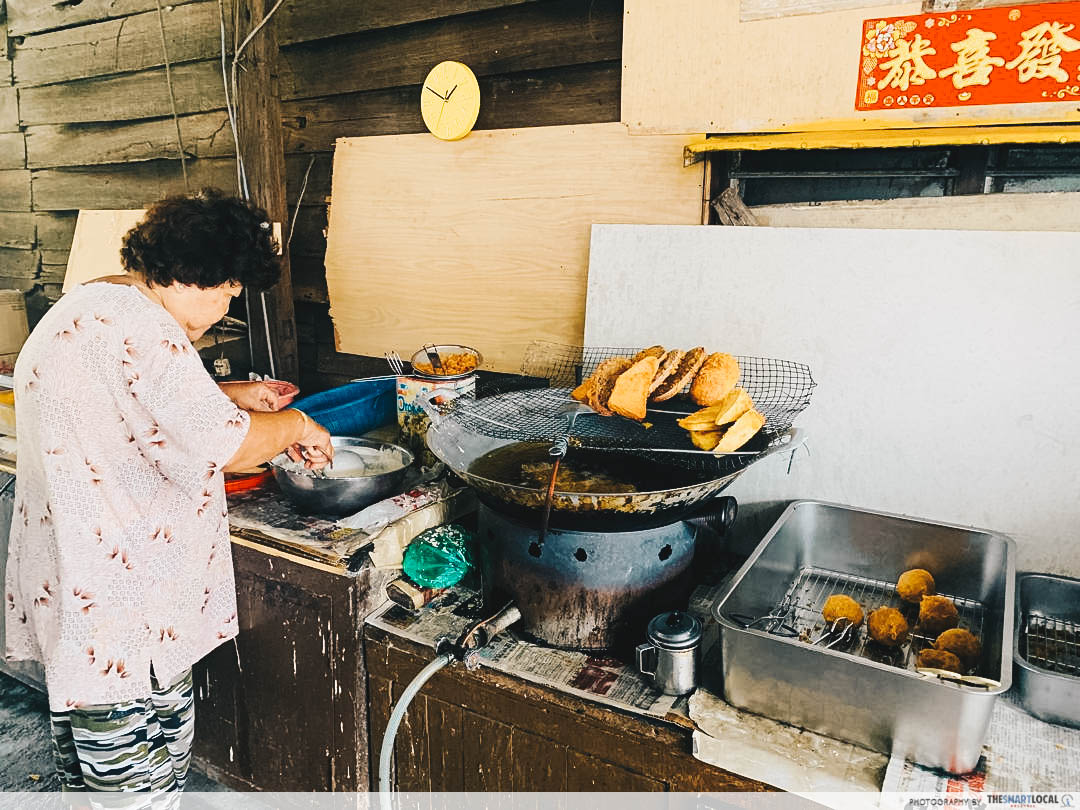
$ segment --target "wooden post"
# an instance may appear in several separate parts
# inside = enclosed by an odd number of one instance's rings
[[[273,221],[281,223],[282,242],[287,238],[289,221],[286,194],[284,153],[278,80],[278,48],[275,23],[272,19],[243,50],[238,78],[237,118],[240,146],[252,201],[265,209]],[[274,372],[278,378],[298,382],[299,369],[290,264],[287,250],[283,250],[280,282],[265,294],[275,366]],[[269,374],[263,311],[259,295],[251,293],[250,324],[256,372]],[[238,5],[238,39],[241,43],[262,20],[273,4],[270,0],[234,0]]]

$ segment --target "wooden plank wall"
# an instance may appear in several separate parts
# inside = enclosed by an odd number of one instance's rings
[[[78,208],[144,207],[159,196],[184,190],[162,44],[162,25],[191,188],[212,185],[235,191],[234,148],[225,110],[220,63],[222,15],[232,44],[231,2],[214,0],[169,0],[159,20],[157,0],[83,0],[78,3],[6,0],[6,34],[0,47],[0,287],[13,285],[53,299],[59,292]],[[302,369],[330,375],[363,372],[365,362],[336,353],[328,314],[324,264],[326,211],[335,138],[423,132],[418,99],[422,77],[438,60],[456,59],[472,66],[480,81],[483,101],[477,129],[618,121],[623,0],[447,0],[436,4],[414,0],[309,0],[284,4],[274,21],[280,46],[280,83],[290,211],[296,205],[306,173],[308,178],[290,246]]]

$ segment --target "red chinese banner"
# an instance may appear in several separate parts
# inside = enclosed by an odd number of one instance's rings
[[[1080,96],[1080,2],[1060,2],[870,20],[864,22],[856,110],[866,110],[1041,102],[1076,101]]]

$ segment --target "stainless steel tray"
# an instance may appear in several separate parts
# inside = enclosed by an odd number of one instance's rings
[[[1011,686],[1015,573],[1013,541],[1000,534],[821,502],[800,501],[790,505],[718,599],[713,609],[720,626],[724,697],[735,706],[887,753],[898,753],[918,763],[960,774],[976,767],[996,697]],[[900,606],[891,588],[900,573],[916,566],[932,571],[941,593],[954,597],[964,625],[982,637],[983,655],[976,674],[1001,684],[989,687],[955,683],[913,671],[915,652],[931,640],[916,635],[894,655],[876,649],[860,636],[847,647],[829,649],[813,644],[824,628],[819,607],[830,594],[844,591],[861,602],[866,612],[882,605]],[[747,628],[734,617],[758,617],[787,612],[786,627]]]
[[[1041,574],[1025,574],[1018,578],[1016,596],[1017,624],[1015,638],[1014,658],[1016,691],[1021,704],[1034,715],[1051,722],[1080,727],[1080,580]]]

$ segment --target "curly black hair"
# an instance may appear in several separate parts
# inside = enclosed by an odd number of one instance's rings
[[[152,286],[168,286],[174,282],[206,289],[232,282],[257,290],[267,289],[277,282],[280,272],[277,248],[267,214],[255,205],[209,188],[195,195],[169,197],[152,204],[142,221],[124,236],[121,257],[123,265],[129,272],[139,273]]]

